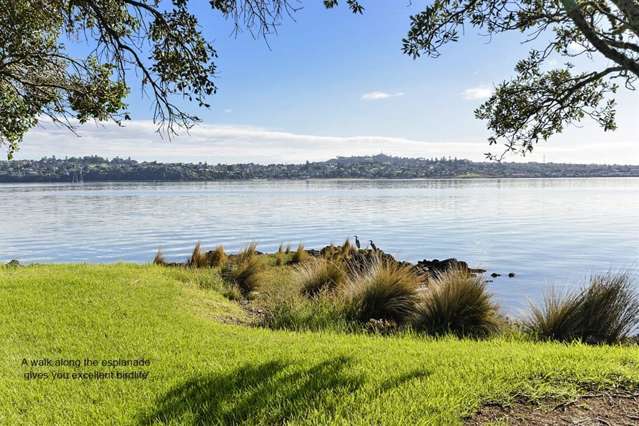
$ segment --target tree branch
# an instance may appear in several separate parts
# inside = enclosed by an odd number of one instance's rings
[[[607,43],[598,37],[593,29],[586,20],[579,7],[576,0],[560,0],[568,15],[572,20],[577,28],[583,33],[587,40],[605,56],[630,71],[639,78],[639,63],[615,49],[609,47]]]

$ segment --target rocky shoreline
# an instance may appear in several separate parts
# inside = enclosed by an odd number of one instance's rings
[[[487,273],[486,269],[469,266],[468,262],[454,258],[448,258],[441,260],[435,258],[431,260],[427,259],[422,259],[415,263],[397,259],[393,256],[380,249],[354,249],[346,263],[347,267],[352,271],[361,271],[365,270],[375,257],[380,257],[385,261],[410,267],[420,276],[424,277],[426,281],[435,277],[436,275],[451,269],[456,269],[464,271],[474,275]],[[320,249],[308,249],[304,250],[309,256],[314,257],[334,258],[338,256],[342,249],[342,246],[328,245]],[[490,277],[495,278],[503,275],[513,279],[517,275],[513,272],[503,273],[491,272]],[[270,253],[258,251],[257,254],[264,255],[272,255],[277,253]],[[171,264],[175,266],[186,266],[187,262],[181,264],[179,263]],[[214,252],[210,251],[205,254],[209,256]],[[235,255],[229,255],[231,259]]]
[[[436,258],[431,260],[427,259],[422,259],[415,263],[396,259],[391,255],[380,249],[354,249],[347,262],[347,267],[353,271],[363,271],[372,261],[376,257],[380,257],[385,261],[411,267],[415,271],[417,275],[424,277],[426,281],[435,277],[436,275],[451,269],[456,269],[468,272],[472,274],[483,274],[488,271],[485,269],[472,267],[465,261],[454,258],[448,258],[440,260]],[[329,245],[319,249],[309,249],[303,250],[311,257],[320,257],[331,258],[337,255],[342,248],[334,245]],[[191,265],[188,259],[183,262],[165,262],[163,266],[176,267],[187,267]],[[513,271],[505,274],[493,272],[489,275],[494,278],[504,275],[513,279],[516,275]],[[13,267],[24,266],[18,260],[14,259],[5,264],[8,267]],[[264,255],[273,255],[276,253],[270,253],[258,251],[255,254]],[[205,253],[205,257],[211,257],[214,251],[209,251]],[[238,255],[230,254],[229,258],[233,258]]]

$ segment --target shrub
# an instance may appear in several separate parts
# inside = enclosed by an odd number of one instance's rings
[[[418,308],[414,324],[415,329],[434,335],[454,334],[458,336],[477,337],[485,337],[499,330],[500,320],[497,309],[485,287],[485,282],[482,277],[473,275],[466,271],[454,268],[441,273],[431,282]]]
[[[158,265],[166,265],[166,260],[161,250],[162,249],[158,249],[155,256],[153,260],[153,264]]]
[[[208,266],[206,256],[203,252],[202,254],[201,245],[199,241],[196,244],[190,259],[188,260],[187,265],[196,268],[200,268]]]
[[[223,272],[224,277],[228,280],[237,285],[244,296],[247,296],[258,289],[260,285],[259,273],[262,269],[263,264],[257,256],[250,256],[241,260],[234,265],[227,264]]]
[[[298,247],[291,257],[291,263],[297,264],[302,263],[310,258],[310,256],[306,251],[304,248],[304,245],[300,243]]]
[[[228,258],[222,245],[218,245],[213,251],[208,252],[206,256],[207,258],[207,264],[211,267],[218,267],[222,266],[227,262]]]
[[[609,273],[601,275],[596,275],[591,278],[588,286],[576,293],[569,293],[562,297],[558,296],[553,292],[546,297],[543,307],[531,306],[531,314],[525,324],[527,329],[539,338],[563,341],[580,340],[587,343],[614,343],[623,340],[639,325],[639,299],[629,275],[625,273],[615,274]]]
[[[294,279],[304,295],[308,297],[314,297],[321,293],[328,293],[334,291],[345,283],[347,276],[343,269],[336,263],[322,259],[318,259],[312,262],[308,262],[300,266],[296,269]]]
[[[410,267],[382,260],[376,256],[366,271],[355,274],[349,281],[346,292],[351,317],[364,323],[372,319],[392,321],[400,325],[411,319],[414,314],[416,305],[419,300],[417,289],[420,281]]]

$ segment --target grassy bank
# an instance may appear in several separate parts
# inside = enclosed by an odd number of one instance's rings
[[[193,270],[152,266],[116,265],[107,266],[63,265],[0,269],[0,424],[196,424],[221,423],[364,424],[456,424],[475,412],[483,403],[545,398],[549,396],[566,397],[594,389],[609,389],[621,386],[635,388],[639,383],[639,349],[633,346],[590,346],[579,344],[539,343],[503,336],[482,341],[403,335],[390,337],[332,332],[302,332],[278,331],[246,326],[247,316],[237,303],[229,299],[218,270]],[[105,368],[22,366],[22,360],[43,358],[88,359],[147,358],[151,363],[147,380],[65,380],[51,379],[25,380],[24,373],[35,372],[109,370]]]

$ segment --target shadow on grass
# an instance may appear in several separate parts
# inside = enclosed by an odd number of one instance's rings
[[[412,381],[417,380],[424,379],[430,376],[430,373],[424,370],[413,370],[413,371],[399,375],[401,376],[391,378],[382,383],[382,384],[379,388],[379,392],[387,392],[393,389],[401,386]]]
[[[247,365],[227,374],[196,377],[172,389],[157,401],[155,410],[141,419],[140,424],[145,425],[161,423],[212,424],[238,424],[249,420],[253,423],[280,424],[294,417],[301,417],[310,410],[321,405],[322,411],[333,412],[338,401],[359,388],[363,382],[362,377],[348,374],[350,361],[347,357],[338,357],[317,364],[309,368],[301,368],[294,364],[277,361],[254,365]]]

